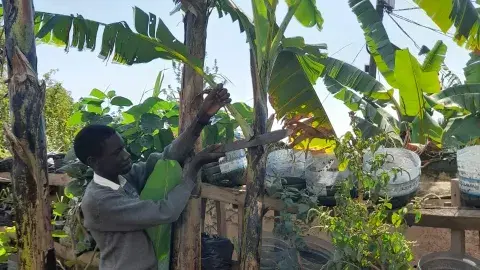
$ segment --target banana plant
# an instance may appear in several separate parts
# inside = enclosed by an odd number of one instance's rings
[[[459,80],[452,76],[447,76],[453,79],[446,85],[452,85],[442,91],[438,79],[439,72],[442,78],[446,75],[441,73],[449,70],[443,62],[447,51],[447,46],[439,40],[431,50],[422,50],[428,52],[422,65],[406,50],[401,50],[391,43],[385,30],[370,1],[364,0],[350,0],[349,4],[356,15],[364,32],[368,47],[387,82],[399,91],[400,101],[400,106],[391,99],[392,106],[397,113],[398,119],[409,127],[409,139],[414,143],[424,144],[430,141],[438,146],[451,147],[454,141],[461,143],[467,143],[464,129],[457,127],[464,127],[462,121],[476,122],[478,92],[477,76],[478,58],[476,51],[472,52],[470,61],[465,69],[467,80],[467,85],[460,85]],[[432,117],[433,110],[441,112],[448,124],[444,130]],[[394,49],[395,58],[393,62],[393,69],[387,70],[380,67],[389,66],[384,63],[391,63],[391,48]],[[346,95],[336,95],[336,97],[342,99]],[[362,89],[352,88],[359,93]],[[378,126],[379,122],[371,124]],[[351,101],[343,99],[346,103]],[[442,5],[438,5],[438,11]],[[464,5],[467,9],[470,5]]]
[[[347,85],[340,81],[340,85],[361,94],[362,103],[368,101],[370,113],[373,108],[377,110],[385,106],[391,106],[394,110],[399,121],[407,125],[392,125],[400,128],[391,128],[387,129],[397,133],[391,138],[397,140],[401,131],[410,131],[412,142],[424,144],[431,140],[440,145],[442,133],[437,122],[432,119],[427,97],[432,94],[440,92],[440,86],[438,75],[444,59],[446,47],[443,43],[437,43],[433,50],[429,51],[423,64],[419,63],[417,59],[406,49],[402,50],[391,43],[379,16],[369,0],[349,0],[349,5],[356,16],[363,30],[367,45],[380,71],[393,90],[381,85],[382,89],[388,89],[380,95],[377,92],[374,96],[362,85]],[[372,125],[363,125],[369,127],[373,125],[382,129],[386,127],[383,123],[391,123],[392,117],[384,109],[372,115],[381,116],[376,118],[368,117],[366,106],[360,106],[365,120]],[[325,82],[328,90],[332,92],[336,98],[343,100],[350,109],[354,92],[336,92],[335,88],[331,87],[333,79],[331,75]],[[393,95],[394,91],[398,92],[400,99],[396,100]],[[376,129],[369,128],[369,132]],[[376,119],[374,123],[372,119]]]
[[[267,93],[278,118],[283,120],[288,126],[296,128],[297,137],[293,139],[295,143],[301,143],[310,137],[299,131],[312,130],[323,133],[318,144],[325,148],[325,139],[336,136],[326,113],[314,89],[313,85],[323,70],[323,65],[318,63],[318,59],[322,56],[321,49],[325,49],[323,45],[307,45],[302,37],[285,37],[284,33],[293,17],[306,27],[316,27],[321,30],[323,20],[314,0],[297,0],[287,1],[288,11],[278,26],[276,22],[276,13],[277,1],[252,0],[253,22],[239,10],[233,2],[220,0],[217,5],[222,12],[228,12],[233,19],[239,21],[241,29],[245,30],[250,48],[255,113],[254,124],[254,134],[261,134],[266,132],[267,102]],[[262,228],[262,205],[264,194],[264,185],[266,153],[262,147],[254,149],[250,149],[248,157],[249,165],[247,176],[247,190],[245,202],[245,211],[242,230],[251,233],[245,234],[241,240],[241,269],[258,269],[260,262],[259,251]]]
[[[453,26],[455,26],[455,33],[453,38],[457,43],[459,45],[473,51],[480,52],[480,14],[479,9],[475,8],[471,0],[413,0],[417,5],[426,12],[426,13],[444,34]],[[478,0],[476,4],[480,4]]]

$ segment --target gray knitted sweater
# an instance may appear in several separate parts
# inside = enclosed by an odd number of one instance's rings
[[[158,160],[164,158],[178,161],[180,157],[175,157],[175,151],[170,151],[169,145],[162,154],[158,153],[151,154],[146,162],[141,162],[134,164],[130,172],[119,179],[120,186],[97,175],[86,188],[81,207],[84,217],[84,225],[90,231],[100,250],[100,270],[107,270],[144,270],[157,269],[157,262],[152,243],[144,229],[165,223],[171,223],[177,220],[187,203],[195,184],[192,179],[185,179],[168,194],[166,199],[158,202],[139,199],[139,195]]]

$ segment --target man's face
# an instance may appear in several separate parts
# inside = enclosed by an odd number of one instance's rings
[[[120,135],[117,133],[104,141],[102,155],[93,159],[93,169],[104,174],[109,176],[122,175],[128,173],[132,167],[132,163],[130,154],[126,151],[124,142]]]

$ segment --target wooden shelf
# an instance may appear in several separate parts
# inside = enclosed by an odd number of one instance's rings
[[[447,228],[459,230],[478,230],[480,227],[480,210],[469,208],[445,207],[437,207],[435,208],[421,209],[422,215],[421,221],[417,224],[409,223],[413,226],[441,228]],[[202,183],[201,190],[201,197],[225,203],[242,206],[245,201],[245,187],[231,188],[220,187],[205,183]],[[418,196],[422,196],[428,193],[435,193],[441,196],[450,196],[450,182],[426,182],[421,184],[420,190]],[[55,186],[64,186],[71,180],[66,174],[49,174],[50,185]],[[282,201],[265,196],[264,201],[264,207],[270,210],[279,211],[284,209],[284,205]],[[0,181],[5,183],[10,182],[10,173],[0,173]],[[295,209],[288,209],[291,211],[295,211]]]

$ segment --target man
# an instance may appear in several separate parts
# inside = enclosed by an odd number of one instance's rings
[[[216,114],[221,107],[231,102],[230,95],[227,90],[220,86],[209,93],[202,104],[196,119],[192,124],[161,153],[154,153],[149,156],[146,162],[140,162],[132,165],[129,153],[125,150],[123,139],[111,127],[98,125],[87,126],[79,132],[74,141],[74,150],[80,161],[94,169],[94,177],[87,187],[82,202],[82,210],[84,217],[84,225],[90,231],[100,250],[100,269],[147,270],[157,268],[157,262],[152,244],[145,229],[161,224],[173,222],[177,220],[187,203],[195,184],[196,176],[202,165],[219,159],[224,153],[215,152],[215,147],[210,147],[196,154],[183,168],[183,181],[169,192],[165,200],[160,201],[140,200],[139,196],[158,159],[177,160],[181,165],[193,150],[194,144],[204,126],[208,124],[211,117]]]

